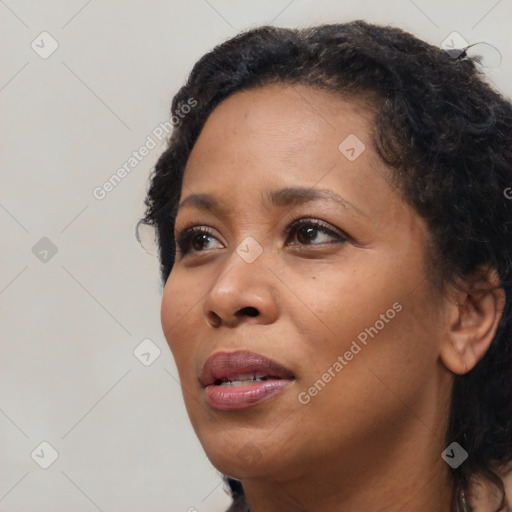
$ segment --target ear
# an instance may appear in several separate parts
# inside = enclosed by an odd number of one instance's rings
[[[446,334],[443,338],[440,353],[441,360],[448,369],[457,374],[464,374],[472,370],[487,352],[496,333],[505,305],[505,291],[499,287],[500,283],[498,273],[493,269],[485,269],[475,273],[464,291],[457,290],[450,294],[451,299],[447,305],[447,317]]]

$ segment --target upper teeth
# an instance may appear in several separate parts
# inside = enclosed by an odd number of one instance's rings
[[[224,386],[231,386],[242,385],[243,382],[250,381],[260,382],[269,378],[270,377],[265,374],[257,372],[256,373],[244,374],[237,375],[236,377],[222,379],[219,385]]]

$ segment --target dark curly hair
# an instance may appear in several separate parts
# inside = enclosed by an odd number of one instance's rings
[[[511,281],[512,203],[506,191],[512,186],[512,103],[484,82],[478,57],[468,57],[464,48],[457,57],[429,44],[398,28],[372,24],[359,20],[349,23],[324,25],[300,30],[265,26],[244,32],[216,47],[197,62],[186,83],[173,98],[172,112],[180,111],[192,97],[197,101],[196,107],[175,126],[166,150],[159,159],[152,174],[147,196],[145,217],[139,222],[156,228],[163,283],[167,280],[175,260],[174,223],[187,159],[209,115],[217,105],[235,92],[277,83],[305,85],[330,91],[345,98],[363,99],[373,113],[372,146],[392,171],[390,178],[398,192],[427,223],[430,237],[429,266],[431,282],[442,292],[449,282],[461,288],[473,273],[484,268],[495,268],[507,298],[496,336],[486,354],[473,370],[464,375],[455,375],[446,443],[458,442],[470,455],[458,469],[450,469],[453,485],[452,512],[472,511],[473,483],[483,480],[496,487],[506,503],[502,477],[512,461],[512,382]],[[240,481],[226,478],[234,499],[231,511],[247,509]]]

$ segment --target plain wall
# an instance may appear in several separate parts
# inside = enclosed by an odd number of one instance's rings
[[[402,0],[384,1],[296,0],[252,1],[218,0],[161,1],[123,0],[64,1],[6,0],[0,3],[0,48],[1,162],[0,217],[2,236],[0,287],[1,335],[0,384],[0,512],[100,511],[147,512],[224,511],[229,502],[218,474],[206,458],[186,416],[176,369],[160,327],[160,276],[156,256],[145,252],[134,237],[135,224],[142,215],[148,175],[165,144],[154,135],[160,124],[168,120],[171,99],[198,58],[215,45],[243,29],[264,23],[292,27],[360,19],[401,27],[438,46],[451,32],[457,31],[470,43],[487,41],[502,52],[502,64],[487,75],[509,97],[512,89],[512,1],[452,1]],[[159,143],[101,200],[93,195],[149,138]],[[144,340],[161,354],[147,367],[134,355],[134,350]],[[52,459],[48,442],[59,456],[47,470],[39,466]],[[58,43],[58,48],[47,57],[53,43],[45,31]]]

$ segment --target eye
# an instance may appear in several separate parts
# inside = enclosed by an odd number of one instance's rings
[[[322,243],[342,243],[348,241],[348,237],[342,232],[319,220],[315,219],[300,219],[295,221],[287,228],[286,234],[288,241],[293,234],[299,243],[288,244],[291,245],[318,245]],[[176,242],[177,250],[183,256],[189,253],[194,253],[203,252],[214,247],[209,246],[210,241],[214,240],[218,241],[213,231],[208,226],[195,226],[184,229],[176,235]]]
[[[288,239],[293,234],[294,234],[300,245],[318,245],[321,243],[340,243],[348,241],[348,237],[338,230],[331,227],[327,224],[317,219],[299,219],[291,224],[287,230]],[[319,234],[328,235],[319,237]],[[298,244],[290,244],[294,246]]]
[[[177,249],[182,255],[188,254],[190,252],[201,252],[210,248],[208,245],[209,239],[216,239],[211,229],[206,226],[196,226],[182,230],[176,237]]]

